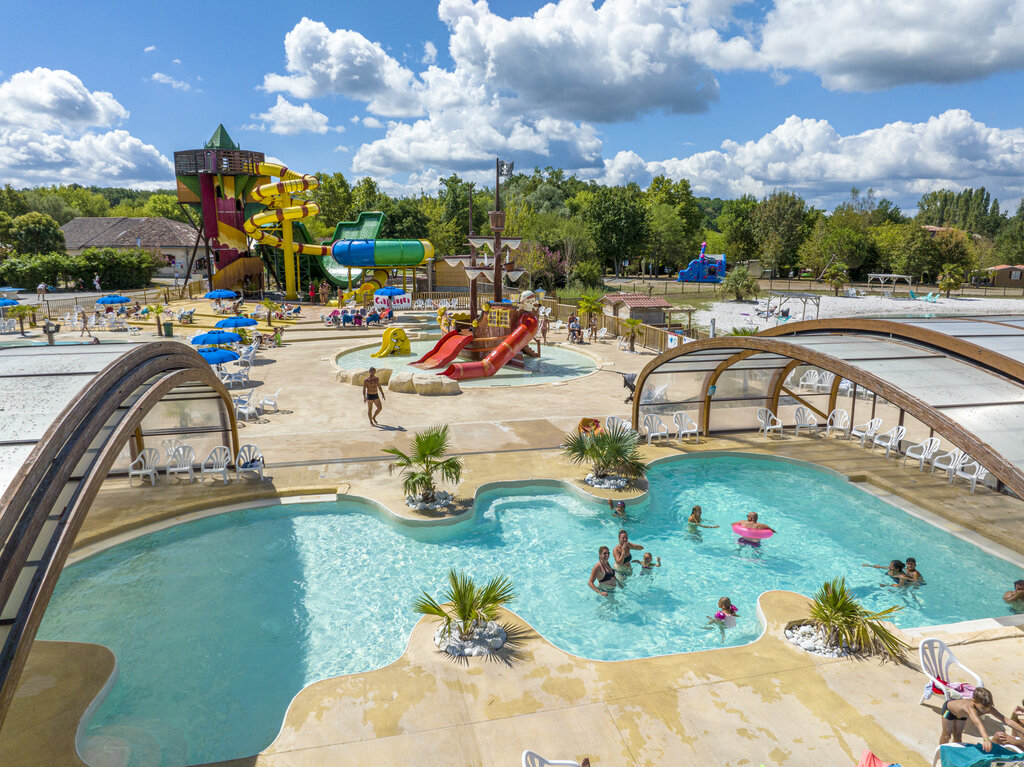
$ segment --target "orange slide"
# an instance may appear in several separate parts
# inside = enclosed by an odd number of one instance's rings
[[[429,352],[411,365],[422,369],[429,369],[441,367],[449,364],[474,337],[471,333],[462,334],[457,330],[453,330],[443,336]]]
[[[482,361],[469,362],[452,364],[442,374],[454,380],[472,379],[492,376],[527,345],[531,342],[538,330],[538,320],[533,314],[524,314],[518,326],[510,335],[503,339],[493,351]]]

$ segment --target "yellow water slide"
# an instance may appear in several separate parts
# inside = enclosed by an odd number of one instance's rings
[[[259,175],[280,178],[280,182],[260,185],[252,193],[254,199],[267,205],[267,209],[249,218],[244,225],[245,233],[256,242],[279,248],[284,252],[286,297],[290,300],[297,299],[295,254],[300,253],[319,256],[331,255],[331,246],[310,245],[293,242],[291,222],[316,215],[320,207],[314,203],[293,204],[291,194],[315,189],[319,183],[315,176],[296,173],[281,165],[270,163],[259,163],[256,169]],[[279,222],[281,226],[282,238],[260,228],[265,225]]]

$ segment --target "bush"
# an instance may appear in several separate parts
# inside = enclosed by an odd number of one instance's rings
[[[746,265],[740,265],[730,270],[719,287],[719,291],[725,296],[731,296],[740,301],[745,300],[748,296],[756,297],[760,291],[758,282],[748,271]]]
[[[596,261],[581,261],[573,267],[569,274],[569,283],[581,283],[584,287],[595,288],[603,286],[604,278],[604,270]]]
[[[886,619],[903,607],[895,606],[879,612],[872,612],[863,607],[853,598],[846,585],[845,579],[840,578],[824,584],[815,595],[808,616],[811,622],[825,631],[828,642],[834,646],[847,645],[853,652],[879,655],[892,660],[901,660],[909,647],[881,622]]]
[[[81,255],[73,256],[57,253],[13,255],[0,264],[0,282],[31,291],[41,282],[58,287],[68,284],[75,285],[80,280],[91,287],[94,274],[98,274],[103,288],[111,291],[145,287],[156,270],[163,265],[163,259],[150,251],[106,248],[102,249],[86,249]]]
[[[575,432],[568,434],[562,444],[562,456],[575,465],[590,464],[595,477],[604,477],[610,474],[620,475],[628,479],[638,479],[646,476],[647,466],[643,461],[638,445],[640,437],[638,433],[621,425],[615,425],[608,429],[594,435]]]

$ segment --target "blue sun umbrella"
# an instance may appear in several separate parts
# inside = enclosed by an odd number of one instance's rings
[[[229,317],[219,321],[214,325],[218,328],[223,328],[246,327],[255,326],[259,323],[255,320],[247,317]]]
[[[212,300],[219,299],[232,299],[237,298],[237,294],[233,291],[222,289],[216,289],[205,294],[203,298]]]
[[[95,303],[99,305],[121,304],[131,302],[130,298],[123,296],[114,294],[101,297]]]
[[[395,287],[382,287],[374,292],[374,295],[389,297],[401,296],[406,294],[405,290]]]
[[[12,292],[17,294],[21,290],[15,287],[6,286],[4,287],[0,287],[0,293]]]
[[[20,303],[17,300],[5,298],[0,298],[0,307],[7,307],[17,305]]]
[[[239,359],[240,355],[236,352],[229,350],[215,348],[197,349],[197,352],[211,365],[221,364]]]
[[[234,343],[242,340],[240,334],[222,330],[215,330],[199,335],[191,340],[192,345],[214,345]]]

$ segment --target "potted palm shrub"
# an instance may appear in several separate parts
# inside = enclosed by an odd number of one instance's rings
[[[399,469],[407,505],[418,510],[434,510],[449,506],[454,498],[451,494],[437,491],[436,484],[439,478],[452,484],[457,484],[461,478],[464,463],[456,456],[448,456],[450,445],[450,431],[448,425],[438,425],[414,434],[407,454],[397,448],[385,448],[384,452],[395,456],[395,460],[388,466],[389,474]]]
[[[878,655],[885,659],[902,660],[909,646],[889,627],[881,622],[903,608],[899,606],[893,606],[879,612],[870,611],[854,599],[842,577],[823,584],[814,597],[807,618],[787,628],[786,635],[790,642],[816,654],[837,657],[849,655]]]
[[[448,585],[442,595],[443,603],[439,602],[425,592],[414,603],[414,610],[419,614],[437,617],[441,623],[434,635],[435,644],[443,651],[456,656],[483,655],[501,648],[507,639],[507,629],[498,622],[499,609],[513,600],[515,596],[511,581],[505,576],[496,576],[482,586],[478,586],[470,576],[452,569],[448,576]]]
[[[641,319],[631,318],[620,321],[625,328],[628,341],[628,350],[635,353],[635,341],[640,329],[644,324]]]
[[[596,487],[622,489],[632,480],[641,479],[646,475],[647,465],[642,459],[639,448],[639,433],[620,424],[615,424],[605,430],[595,434],[576,432],[568,434],[562,444],[562,456],[575,465],[590,464],[592,469],[583,482]]]

